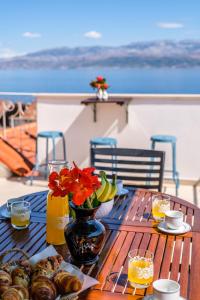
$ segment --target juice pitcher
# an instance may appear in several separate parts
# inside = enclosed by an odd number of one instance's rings
[[[47,200],[46,233],[46,239],[47,243],[55,245],[61,245],[65,243],[64,233],[64,229],[66,225],[69,221],[69,210],[68,195],[59,194],[59,192],[56,193],[55,191],[51,190],[51,184],[49,184],[50,189],[48,194],[47,196]],[[58,182],[59,185],[59,176],[61,170],[65,168],[67,168],[67,162],[65,161],[53,161],[49,163],[50,172],[50,176],[51,176],[55,177],[53,183],[55,184]]]

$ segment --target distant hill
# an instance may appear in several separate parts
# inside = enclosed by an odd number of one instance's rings
[[[79,47],[73,48],[65,47],[49,49],[7,59],[0,59],[0,69],[63,69],[91,67],[118,67],[122,68],[127,67],[156,67],[160,68],[162,67],[187,68],[200,66],[200,40],[186,40],[178,41],[162,40],[164,41],[139,42],[135,42],[128,45],[115,47],[103,47],[99,46],[89,47]]]

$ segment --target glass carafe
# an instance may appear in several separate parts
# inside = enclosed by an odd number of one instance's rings
[[[46,222],[47,220],[46,227],[46,239],[49,244],[57,245],[61,245],[65,243],[64,233],[64,229],[66,225],[69,221],[69,210],[68,195],[64,196],[65,197],[59,196],[55,196],[53,195],[53,191],[50,190],[47,196],[47,215]],[[59,173],[63,168],[67,168],[67,162],[65,161],[51,161],[49,164],[50,173],[55,172]]]

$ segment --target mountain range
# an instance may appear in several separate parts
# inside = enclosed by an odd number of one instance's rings
[[[123,68],[127,67],[131,68],[138,67],[158,67],[156,68],[166,67],[183,68],[196,67],[200,66],[200,40],[184,40],[180,41],[166,40],[156,41],[134,42],[128,45],[112,47],[106,46],[76,47],[75,48],[65,47],[43,50],[28,54],[5,59],[1,58],[0,61],[0,69],[4,70],[7,69],[66,69],[90,67],[116,67]]]

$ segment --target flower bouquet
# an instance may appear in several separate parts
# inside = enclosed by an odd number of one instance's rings
[[[64,168],[58,173],[54,171],[49,176],[49,182],[48,186],[52,191],[53,196],[64,196],[68,195],[69,199],[73,204],[81,209],[89,209],[97,207],[102,203],[113,199],[117,192],[116,175],[113,176],[112,182],[108,181],[105,172],[101,171],[100,174],[100,181],[98,176],[94,174],[95,168],[91,167],[82,169],[82,171],[74,162],[74,167],[70,169]]]
[[[96,79],[96,80],[91,81],[90,86],[94,88],[95,89],[97,89],[97,99],[102,100],[106,100],[108,99],[108,95],[107,90],[109,87],[109,85],[107,83],[105,78],[101,76],[97,76]]]

